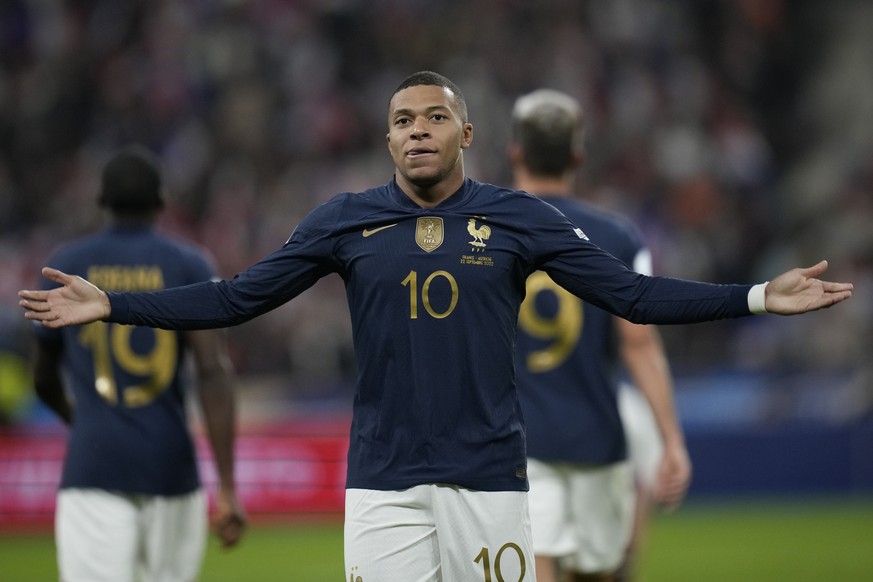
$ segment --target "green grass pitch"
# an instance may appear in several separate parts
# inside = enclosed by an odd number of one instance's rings
[[[873,579],[873,498],[856,500],[757,500],[708,503],[692,500],[673,515],[656,515],[640,565],[643,575],[639,582],[752,582],[763,581],[820,582],[824,581],[861,582]],[[237,582],[241,580],[313,582],[344,582],[342,559],[342,527],[338,520],[321,523],[267,524],[255,520],[241,546],[231,551],[222,551],[214,540],[210,542],[200,582]],[[10,582],[39,582],[57,580],[53,543],[49,534],[19,534],[5,532],[0,535],[0,579]]]

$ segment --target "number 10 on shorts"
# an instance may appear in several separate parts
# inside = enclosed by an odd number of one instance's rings
[[[484,582],[523,582],[526,571],[526,564],[523,552],[517,544],[510,542],[500,547],[495,555],[492,570],[492,565],[489,548],[483,547],[473,562],[482,565],[484,576]],[[504,555],[507,550],[518,557],[519,570],[517,579],[508,579],[503,576],[502,567],[503,560],[507,558]]]

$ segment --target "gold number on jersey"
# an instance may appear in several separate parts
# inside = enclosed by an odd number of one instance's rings
[[[425,279],[421,292],[421,298],[426,312],[432,317],[437,319],[441,319],[446,317],[452,313],[457,305],[459,294],[457,281],[451,274],[443,270],[439,270],[432,273]],[[430,287],[432,283],[437,277],[444,277],[449,283],[451,290],[451,300],[447,309],[442,312],[437,312],[431,304],[429,294]],[[410,302],[410,319],[418,319],[418,275],[416,271],[410,271],[409,275],[401,282],[402,286],[409,286]]]
[[[101,322],[94,322],[83,327],[79,335],[79,341],[92,352],[96,390],[110,405],[117,405],[120,392],[126,407],[136,407],[148,404],[169,386],[173,379],[177,365],[177,333],[167,330],[144,328]],[[138,353],[133,350],[131,343],[131,336],[135,329],[137,333],[150,333],[154,335],[152,349],[147,353]],[[144,384],[118,387],[113,372],[113,362],[123,370],[131,374],[144,378]]]
[[[583,303],[580,299],[555,283],[545,272],[537,271],[527,278],[526,298],[521,307],[519,314],[519,324],[524,332],[537,339],[552,340],[552,344],[541,350],[533,351],[527,355],[525,363],[532,373],[541,373],[549,371],[562,364],[571,353],[577,344],[581,335],[584,319]],[[537,311],[536,304],[537,295],[544,292],[553,293],[558,301],[558,308],[554,316],[546,317]]]
[[[502,573],[501,562],[504,552],[509,549],[513,550],[518,556],[519,562],[519,571],[518,582],[520,582],[524,579],[526,572],[526,563],[524,555],[520,547],[516,543],[508,542],[499,549],[495,557],[493,575],[492,572],[489,549],[486,547],[482,547],[480,552],[475,558],[474,563],[482,563],[484,578],[484,582],[507,582]]]

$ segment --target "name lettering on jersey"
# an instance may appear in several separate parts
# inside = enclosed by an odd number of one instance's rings
[[[420,248],[427,252],[431,252],[440,246],[444,240],[444,228],[443,219],[439,217],[419,217],[416,224],[415,237],[416,242]]]
[[[491,236],[491,228],[484,224],[477,226],[475,217],[468,220],[467,231],[474,238],[468,243],[473,247],[472,251],[482,251],[486,246],[485,240],[488,240]]]
[[[88,268],[87,277],[88,281],[106,291],[148,291],[164,289],[165,285],[162,272],[159,266],[151,265],[133,266],[103,265],[93,265]]]

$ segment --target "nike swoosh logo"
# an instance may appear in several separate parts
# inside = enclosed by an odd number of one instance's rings
[[[396,226],[399,223],[395,223],[389,225],[378,227],[371,229],[364,229],[362,233],[365,238],[383,230]]]

